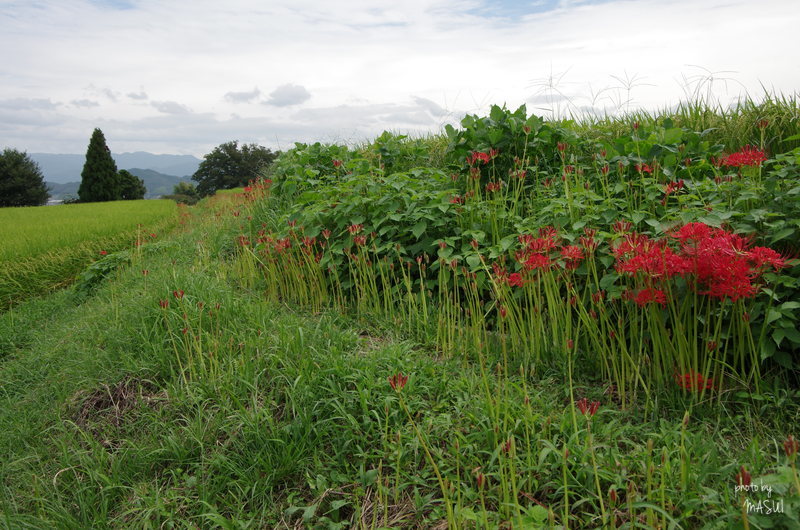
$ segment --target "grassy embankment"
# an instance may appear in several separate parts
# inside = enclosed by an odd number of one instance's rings
[[[784,443],[800,422],[795,366],[785,361],[797,352],[786,331],[775,350],[759,343],[765,362],[736,357],[742,350],[728,318],[739,310],[734,302],[707,300],[676,279],[666,305],[625,303],[625,289],[642,290],[639,279],[599,268],[621,239],[601,223],[607,210],[618,209],[606,224],[623,218],[652,238],[664,237],[664,226],[711,210],[738,227],[752,227],[758,243],[789,249],[797,242],[794,211],[771,197],[793,188],[774,167],[717,183],[699,146],[689,167],[703,166],[711,177],[696,175],[662,204],[664,183],[623,168],[638,190],[617,189],[611,180],[597,197],[586,195],[598,181],[541,184],[551,173],[537,176],[537,189],[519,188],[528,199],[499,201],[483,188],[499,175],[480,165],[481,187],[462,203],[449,202],[472,181],[439,178],[431,166],[445,167],[447,139],[401,140],[388,136],[360,150],[319,146],[298,150],[275,168],[273,189],[257,188],[233,202],[223,198],[196,207],[184,230],[158,246],[144,246],[121,261],[107,255],[73,289],[26,302],[0,316],[0,454],[4,523],[10,527],[366,527],[668,527],[793,525],[800,505],[795,462],[785,454]],[[626,356],[641,355],[644,370],[657,335],[686,325],[678,296],[695,296],[715,318],[724,352],[710,358],[712,388],[678,387],[667,372],[662,381],[642,381],[597,362],[593,320],[587,318],[593,290],[570,292],[561,273],[538,277],[514,260],[520,221],[532,230],[550,224],[576,243],[584,221],[598,226],[597,270],[609,299],[608,312],[620,317],[649,330],[608,350],[625,367]],[[796,268],[785,267],[765,278],[749,304],[748,321],[772,334],[789,316]],[[579,155],[584,144],[567,136],[568,147],[537,166],[568,178],[593,166]],[[736,200],[749,187],[765,184],[778,186],[746,201],[767,211],[757,219]],[[539,301],[547,317],[536,317],[524,294],[538,284],[560,300]],[[743,467],[756,483],[771,485],[773,493],[735,491],[736,477]],[[508,274],[519,270],[521,286],[500,284],[490,264],[504,256]],[[747,513],[747,502],[783,500],[781,514]],[[592,281],[591,270],[582,265],[569,272],[572,286]],[[756,127],[740,145],[757,144],[770,130]],[[670,363],[698,353],[688,341]],[[543,330],[549,341],[538,343],[525,329]],[[579,135],[615,133],[569,126]],[[448,272],[451,259],[472,270]],[[779,300],[764,302],[763,288],[771,289]],[[482,260],[468,252],[476,239]],[[310,191],[293,173],[313,180]],[[782,227],[763,232],[765,219]],[[774,145],[793,134],[775,132]],[[576,152],[574,164],[557,154]],[[636,130],[660,131],[642,121]],[[363,175],[350,180],[344,170]],[[787,105],[781,117],[797,110]]]

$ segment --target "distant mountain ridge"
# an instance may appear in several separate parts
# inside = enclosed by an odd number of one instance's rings
[[[145,196],[148,199],[155,198],[172,193],[175,186],[180,182],[191,182],[190,177],[179,177],[158,172],[150,169],[131,168],[127,170],[134,175],[142,179],[147,190]],[[50,200],[62,200],[68,197],[76,198],[80,182],[80,175],[77,181],[73,181],[64,183],[54,182],[45,180],[50,192]]]
[[[189,177],[196,172],[201,160],[191,155],[160,155],[144,152],[112,154],[118,169],[126,169],[135,174],[132,168],[142,171],[151,170],[164,175],[171,176]],[[81,154],[28,153],[29,157],[37,162],[47,182],[59,184],[80,181],[82,168],[85,162],[85,155]]]

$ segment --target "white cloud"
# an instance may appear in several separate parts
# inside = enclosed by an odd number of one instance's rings
[[[264,102],[266,104],[280,107],[293,106],[303,103],[312,97],[311,95],[305,87],[299,85],[289,84],[280,86],[270,93],[270,99]]]
[[[178,0],[42,0],[6,3],[0,16],[0,47],[16,51],[4,59],[0,75],[0,116],[4,140],[29,151],[72,147],[72,153],[85,150],[87,124],[113,122],[117,140],[161,152],[188,152],[200,156],[207,147],[243,136],[292,142],[292,133],[304,140],[360,137],[377,129],[434,130],[465,111],[481,113],[494,103],[513,107],[529,101],[529,109],[606,109],[666,106],[693,92],[705,95],[710,86],[715,97],[728,100],[746,91],[759,97],[762,85],[791,94],[800,86],[800,72],[793,53],[800,13],[795,0],[762,0],[756,8],[747,0],[628,0],[531,2],[529,12],[502,8],[505,3],[486,0],[411,0],[393,5],[366,0],[280,0],[257,4],[244,0],[182,2]],[[265,97],[258,87],[277,87]],[[630,91],[621,80],[636,80]],[[258,101],[269,105],[244,105]]]

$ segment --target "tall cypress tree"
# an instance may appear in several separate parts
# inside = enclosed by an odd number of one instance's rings
[[[80,202],[94,202],[120,200],[122,191],[120,179],[118,175],[116,165],[107,146],[103,133],[100,129],[96,128],[93,133],[86,154],[86,160],[81,174],[82,180],[78,192]]]

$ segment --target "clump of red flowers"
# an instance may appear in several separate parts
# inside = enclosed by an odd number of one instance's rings
[[[787,260],[774,250],[766,247],[751,247],[748,239],[723,229],[711,227],[702,223],[690,223],[670,232],[667,239],[653,240],[644,235],[633,233],[625,235],[612,250],[617,259],[616,268],[618,272],[641,276],[650,288],[674,276],[681,276],[689,280],[689,284],[700,293],[716,298],[734,301],[755,296],[758,292],[758,282],[765,272],[779,270],[787,265]],[[654,292],[645,290],[636,301],[642,305],[651,301],[662,303],[661,297]],[[677,242],[677,249],[669,245],[671,241]]]
[[[702,374],[694,372],[686,372],[688,373],[676,375],[676,381],[677,385],[685,390],[698,392],[704,390],[709,390],[713,388],[713,378],[705,378]]]
[[[721,164],[726,166],[733,167],[760,166],[767,158],[765,152],[753,146],[746,146],[739,151],[725,156],[720,159]]]
[[[597,401],[592,401],[591,403],[584,397],[576,402],[575,404],[578,409],[584,416],[593,417],[597,411],[601,403]]]

